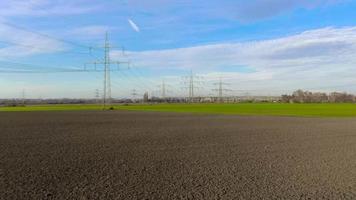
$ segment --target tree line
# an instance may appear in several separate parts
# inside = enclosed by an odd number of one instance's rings
[[[281,101],[285,103],[355,103],[356,101],[356,96],[352,94],[349,94],[345,92],[332,92],[328,94],[327,93],[317,92],[313,92],[300,90],[296,90],[292,95],[282,95]]]

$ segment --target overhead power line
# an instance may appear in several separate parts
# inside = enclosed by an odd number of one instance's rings
[[[64,73],[81,72],[100,72],[98,71],[79,70],[69,69],[65,69],[61,70],[33,70],[29,71],[23,70],[0,70],[0,73],[5,74],[9,74],[13,73],[20,74],[34,74],[51,73]]]
[[[54,68],[54,67],[43,66],[30,64],[26,63],[17,62],[10,60],[1,58],[0,60],[0,64],[0,69],[7,68],[13,69],[13,66],[11,67],[5,67],[9,65],[15,65],[18,71],[19,70],[25,71],[34,70],[42,69],[49,70],[81,70],[81,68],[76,67],[68,68],[70,67],[65,68],[59,67]],[[5,63],[3,64],[1,64],[1,63]]]
[[[10,27],[27,32],[35,34],[40,36],[43,37],[54,40],[69,44],[75,46],[89,49],[93,49],[93,47],[81,44],[71,41],[60,38],[54,37],[50,35],[36,31],[29,29],[28,28],[13,24],[9,22],[0,22],[3,24]]]
[[[49,50],[49,48],[40,46],[31,45],[27,44],[23,44],[15,42],[5,41],[0,41],[1,44],[11,45],[16,46],[23,47],[27,49],[33,49],[47,51]],[[60,50],[55,53],[66,54],[79,54],[88,55],[90,54],[90,50],[87,51],[89,52],[83,52],[68,50]]]

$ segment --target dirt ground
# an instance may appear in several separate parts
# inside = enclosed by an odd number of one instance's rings
[[[253,117],[179,114],[144,112],[115,111],[101,112],[97,111],[77,112],[50,112],[0,113],[0,199],[145,199],[356,199],[356,119],[328,119],[285,117]]]

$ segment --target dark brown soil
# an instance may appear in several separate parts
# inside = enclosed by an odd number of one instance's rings
[[[141,112],[110,111],[106,112],[50,112],[0,113],[0,199],[225,199],[356,199],[356,119],[332,119],[272,117],[207,116],[197,115]]]

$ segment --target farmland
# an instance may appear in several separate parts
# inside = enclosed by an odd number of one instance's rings
[[[252,115],[275,116],[288,116],[321,117],[356,117],[356,104],[293,104],[271,103],[239,103],[235,104],[151,104],[141,104],[119,105],[112,106],[117,110],[151,111],[166,112],[179,112],[184,113],[207,114],[241,115]],[[0,107],[0,111],[61,111],[96,110],[100,110],[104,107],[100,105],[41,105],[39,106],[13,107]]]
[[[355,153],[356,149],[356,118],[319,118],[263,116],[247,116],[174,113],[163,105],[159,107],[151,106],[156,110],[169,112],[150,112],[144,107],[138,107],[144,111],[75,111],[9,112],[0,112],[0,199],[356,199]],[[133,110],[138,108],[133,106],[125,106]],[[347,109],[354,105],[342,105]],[[189,111],[187,106],[184,112]]]

